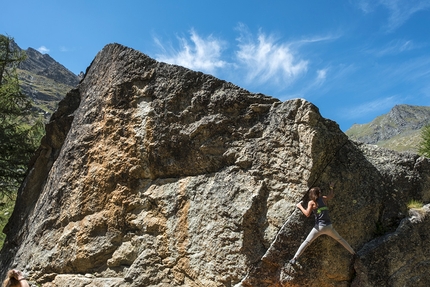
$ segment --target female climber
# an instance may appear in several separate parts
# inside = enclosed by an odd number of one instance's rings
[[[289,262],[292,264],[296,263],[298,258],[311,242],[321,235],[325,234],[335,239],[346,248],[349,252],[355,256],[355,252],[352,248],[337,232],[332,226],[331,221],[329,215],[327,204],[327,200],[333,199],[334,195],[333,188],[334,188],[333,184],[330,184],[330,193],[326,196],[322,196],[320,187],[315,187],[311,188],[309,192],[309,196],[310,200],[306,209],[302,206],[302,202],[298,203],[297,206],[303,213],[305,216],[309,217],[313,211],[315,218],[315,225],[305,240],[301,245],[294,256]]]

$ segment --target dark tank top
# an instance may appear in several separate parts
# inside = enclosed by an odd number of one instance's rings
[[[330,220],[328,208],[325,204],[321,196],[317,199],[317,203],[318,205],[317,209],[313,210],[315,217],[315,225],[320,226],[326,226],[331,224],[331,220]]]

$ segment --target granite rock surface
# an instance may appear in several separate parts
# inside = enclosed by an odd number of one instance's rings
[[[5,230],[7,238],[1,253],[0,267],[3,274],[12,266],[24,270],[32,281],[44,287],[115,286],[355,286],[427,286],[430,281],[429,261],[430,231],[427,205],[415,212],[408,211],[407,204],[412,199],[428,203],[430,199],[430,161],[411,153],[398,153],[349,140],[336,123],[321,116],[316,106],[302,99],[282,101],[260,94],[255,94],[209,75],[156,61],[137,51],[118,44],[110,44],[97,54],[79,85],[66,96],[46,127],[47,134],[30,165],[28,175],[19,192],[15,210]],[[313,225],[313,219],[305,217],[296,207],[297,201],[306,200],[309,187],[320,186],[326,193],[329,182],[335,182],[335,197],[328,205],[334,227],[359,254],[356,259],[331,238],[321,236],[306,250],[296,265],[287,264]]]

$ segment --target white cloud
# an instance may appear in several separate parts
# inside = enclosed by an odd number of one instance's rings
[[[322,36],[316,36],[308,37],[292,42],[291,45],[297,46],[299,45],[316,43],[317,42],[330,41],[335,40],[341,37],[341,33],[339,32],[337,33],[335,33]]]
[[[394,30],[402,25],[416,12],[430,8],[430,2],[427,0],[380,0],[380,3],[386,7],[390,11],[390,15],[388,21],[387,27],[389,31]]]
[[[156,43],[164,50],[166,54],[157,54],[157,60],[186,67],[194,70],[198,70],[209,73],[214,73],[216,69],[222,68],[226,66],[227,62],[221,60],[222,51],[224,47],[223,41],[210,36],[205,39],[201,38],[194,30],[191,30],[190,35],[191,44],[186,38],[182,37],[178,38],[181,44],[179,51],[172,49],[169,54],[166,49],[159,39],[155,39]]]
[[[155,58],[160,61],[178,65],[212,74],[239,84],[256,86],[264,84],[272,86],[275,90],[283,90],[304,75],[308,70],[309,61],[300,57],[299,49],[304,45],[311,45],[316,42],[332,40],[334,36],[316,37],[288,42],[281,42],[273,36],[262,33],[255,34],[249,33],[245,25],[239,25],[238,29],[239,35],[235,43],[228,45],[231,50],[227,50],[227,43],[223,40],[211,36],[203,37],[195,31],[191,30],[189,38],[178,36],[179,48],[173,48],[174,45],[167,45],[155,36],[154,40],[162,52],[157,54]],[[313,85],[320,85],[324,83],[327,73],[327,69],[322,69],[317,72]]]
[[[368,52],[373,54],[379,57],[389,55],[394,55],[399,54],[403,52],[409,51],[421,47],[421,45],[416,45],[413,41],[409,40],[393,40],[388,43],[388,44],[381,48],[368,50]]]
[[[362,11],[366,13],[370,13],[374,11],[377,6],[383,6],[388,9],[389,13],[388,21],[385,28],[387,32],[391,32],[401,26],[414,14],[419,11],[426,10],[430,8],[430,1],[426,0],[366,0],[362,0],[357,4]]]
[[[359,0],[361,1],[353,2],[351,3],[353,3],[361,10],[365,13],[370,13],[374,10],[371,2],[368,1],[370,0]],[[349,1],[351,2],[351,0]]]
[[[385,78],[395,82],[403,82],[408,84],[410,89],[411,85],[415,83],[425,83],[430,81],[430,71],[428,67],[430,66],[430,57],[420,57],[405,61],[401,63],[394,67],[390,66],[386,67],[382,72],[384,74]]]
[[[317,77],[316,82],[319,84],[323,83],[325,81],[327,74],[328,69],[321,69],[323,70],[318,70],[317,73]]]
[[[44,54],[49,53],[50,50],[44,46],[42,46],[37,49],[40,53]]]
[[[399,102],[399,100],[397,96],[388,97],[379,99],[369,102],[350,108],[344,109],[342,112],[345,118],[354,119],[361,118],[370,115],[375,114],[379,114],[383,111],[391,108]]]
[[[306,72],[308,67],[308,61],[300,59],[291,49],[289,43],[279,43],[271,36],[266,36],[261,32],[256,39],[247,33],[242,33],[240,38],[238,38],[239,43],[238,47],[239,49],[236,53],[237,60],[240,64],[239,69],[244,69],[246,74],[246,80],[249,82],[255,82],[260,84],[268,82],[272,82],[278,84],[288,84],[295,80],[299,75]]]

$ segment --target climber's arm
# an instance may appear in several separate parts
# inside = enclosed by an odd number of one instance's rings
[[[302,202],[300,202],[296,205],[302,212],[306,217],[309,217],[311,215],[312,211],[316,207],[315,202],[311,201],[309,201],[306,209],[302,206]]]
[[[323,196],[324,201],[329,200],[331,200],[334,196],[334,184],[331,183],[330,186],[330,190],[328,194],[329,195]]]

